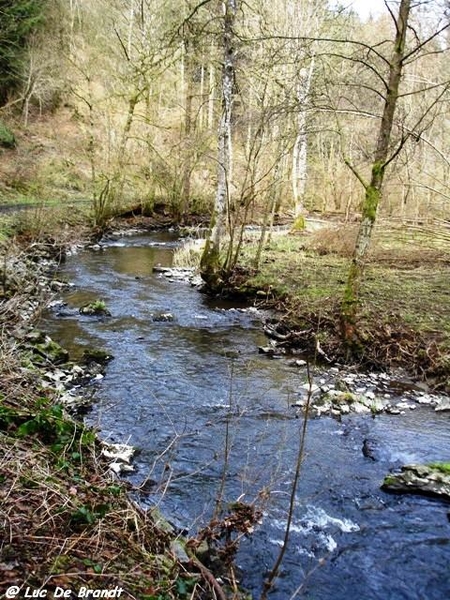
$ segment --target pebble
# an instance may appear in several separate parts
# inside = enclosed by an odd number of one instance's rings
[[[394,407],[390,406],[389,406],[385,409],[388,414],[395,415],[400,415],[401,413],[402,412],[398,409]]]

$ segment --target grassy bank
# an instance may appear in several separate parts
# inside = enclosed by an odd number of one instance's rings
[[[376,233],[374,243],[361,289],[361,301],[358,325],[361,344],[359,354],[350,358],[361,365],[380,368],[403,367],[413,375],[428,380],[433,386],[450,391],[450,249],[446,235],[441,236],[410,228],[388,228],[380,226]],[[243,272],[238,273],[233,283],[237,291],[252,295],[262,303],[275,306],[280,310],[281,324],[278,328],[281,333],[291,332],[291,343],[314,353],[319,342],[321,351],[332,360],[346,360],[345,351],[340,340],[339,311],[346,281],[355,229],[333,226],[310,234],[278,235],[268,244],[258,271],[253,268],[255,244],[248,240],[242,259]]]

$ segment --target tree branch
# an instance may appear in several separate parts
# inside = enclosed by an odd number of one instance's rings
[[[343,158],[344,162],[361,184],[367,191],[368,186],[370,185],[366,182],[362,176],[356,169],[352,164],[348,158],[344,156]]]
[[[415,48],[405,55],[402,59],[403,65],[407,62],[409,58],[415,54],[431,41],[437,37],[447,29],[450,27],[450,22],[447,22],[445,25],[422,42],[415,47]]]

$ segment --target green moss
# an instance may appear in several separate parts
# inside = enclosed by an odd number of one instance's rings
[[[83,363],[88,364],[94,362],[98,364],[105,364],[114,358],[111,354],[104,350],[92,348],[86,348],[83,353]]]
[[[357,398],[353,393],[349,392],[343,392],[333,398],[333,402],[337,404],[352,404],[357,401]]]
[[[304,216],[302,215],[298,215],[300,216],[297,216],[292,226],[291,231],[295,232],[304,231],[306,227],[306,221]]]
[[[50,362],[53,364],[59,364],[63,363],[67,361],[69,356],[68,352],[55,342],[51,340],[43,344],[39,344],[35,346],[36,350],[46,358]]]
[[[397,480],[395,476],[393,475],[388,475],[384,478],[383,483],[383,487],[387,487],[395,485],[397,482]]]
[[[102,300],[97,299],[94,302],[86,304],[79,309],[80,314],[89,315],[96,315],[111,316],[110,311],[106,308],[106,303]]]
[[[438,462],[434,463],[430,463],[428,466],[434,470],[436,470],[447,475],[450,475],[450,462],[444,463],[446,462]]]
[[[206,284],[212,289],[218,288],[222,281],[222,264],[220,251],[219,247],[210,240],[207,240],[200,262],[200,269],[201,275]]]
[[[371,185],[367,187],[365,197],[363,208],[363,219],[365,218],[369,219],[372,223],[375,222],[378,207],[381,196],[380,190],[375,187]]]

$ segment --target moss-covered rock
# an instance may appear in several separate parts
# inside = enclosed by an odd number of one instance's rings
[[[84,350],[82,358],[84,364],[89,364],[94,363],[101,364],[101,365],[105,364],[114,358],[113,355],[104,350],[92,348],[88,348]]]
[[[41,330],[36,329],[29,332],[26,336],[26,340],[28,343],[31,350],[30,357],[31,362],[35,364],[41,364],[50,363],[54,365],[67,363],[69,359],[69,352],[52,339]]]
[[[386,476],[381,487],[385,491],[397,493],[412,493],[437,497],[446,501],[450,502],[450,463],[434,463],[427,465],[419,465],[415,464],[403,466],[400,472],[390,474]]]
[[[110,312],[107,308],[105,302],[102,300],[97,300],[87,304],[83,306],[79,309],[80,314],[84,315],[95,316],[111,316]]]
[[[49,362],[55,365],[66,363],[69,359],[69,352],[51,339],[51,338],[47,336],[44,342],[34,345],[34,351],[47,362]]]

